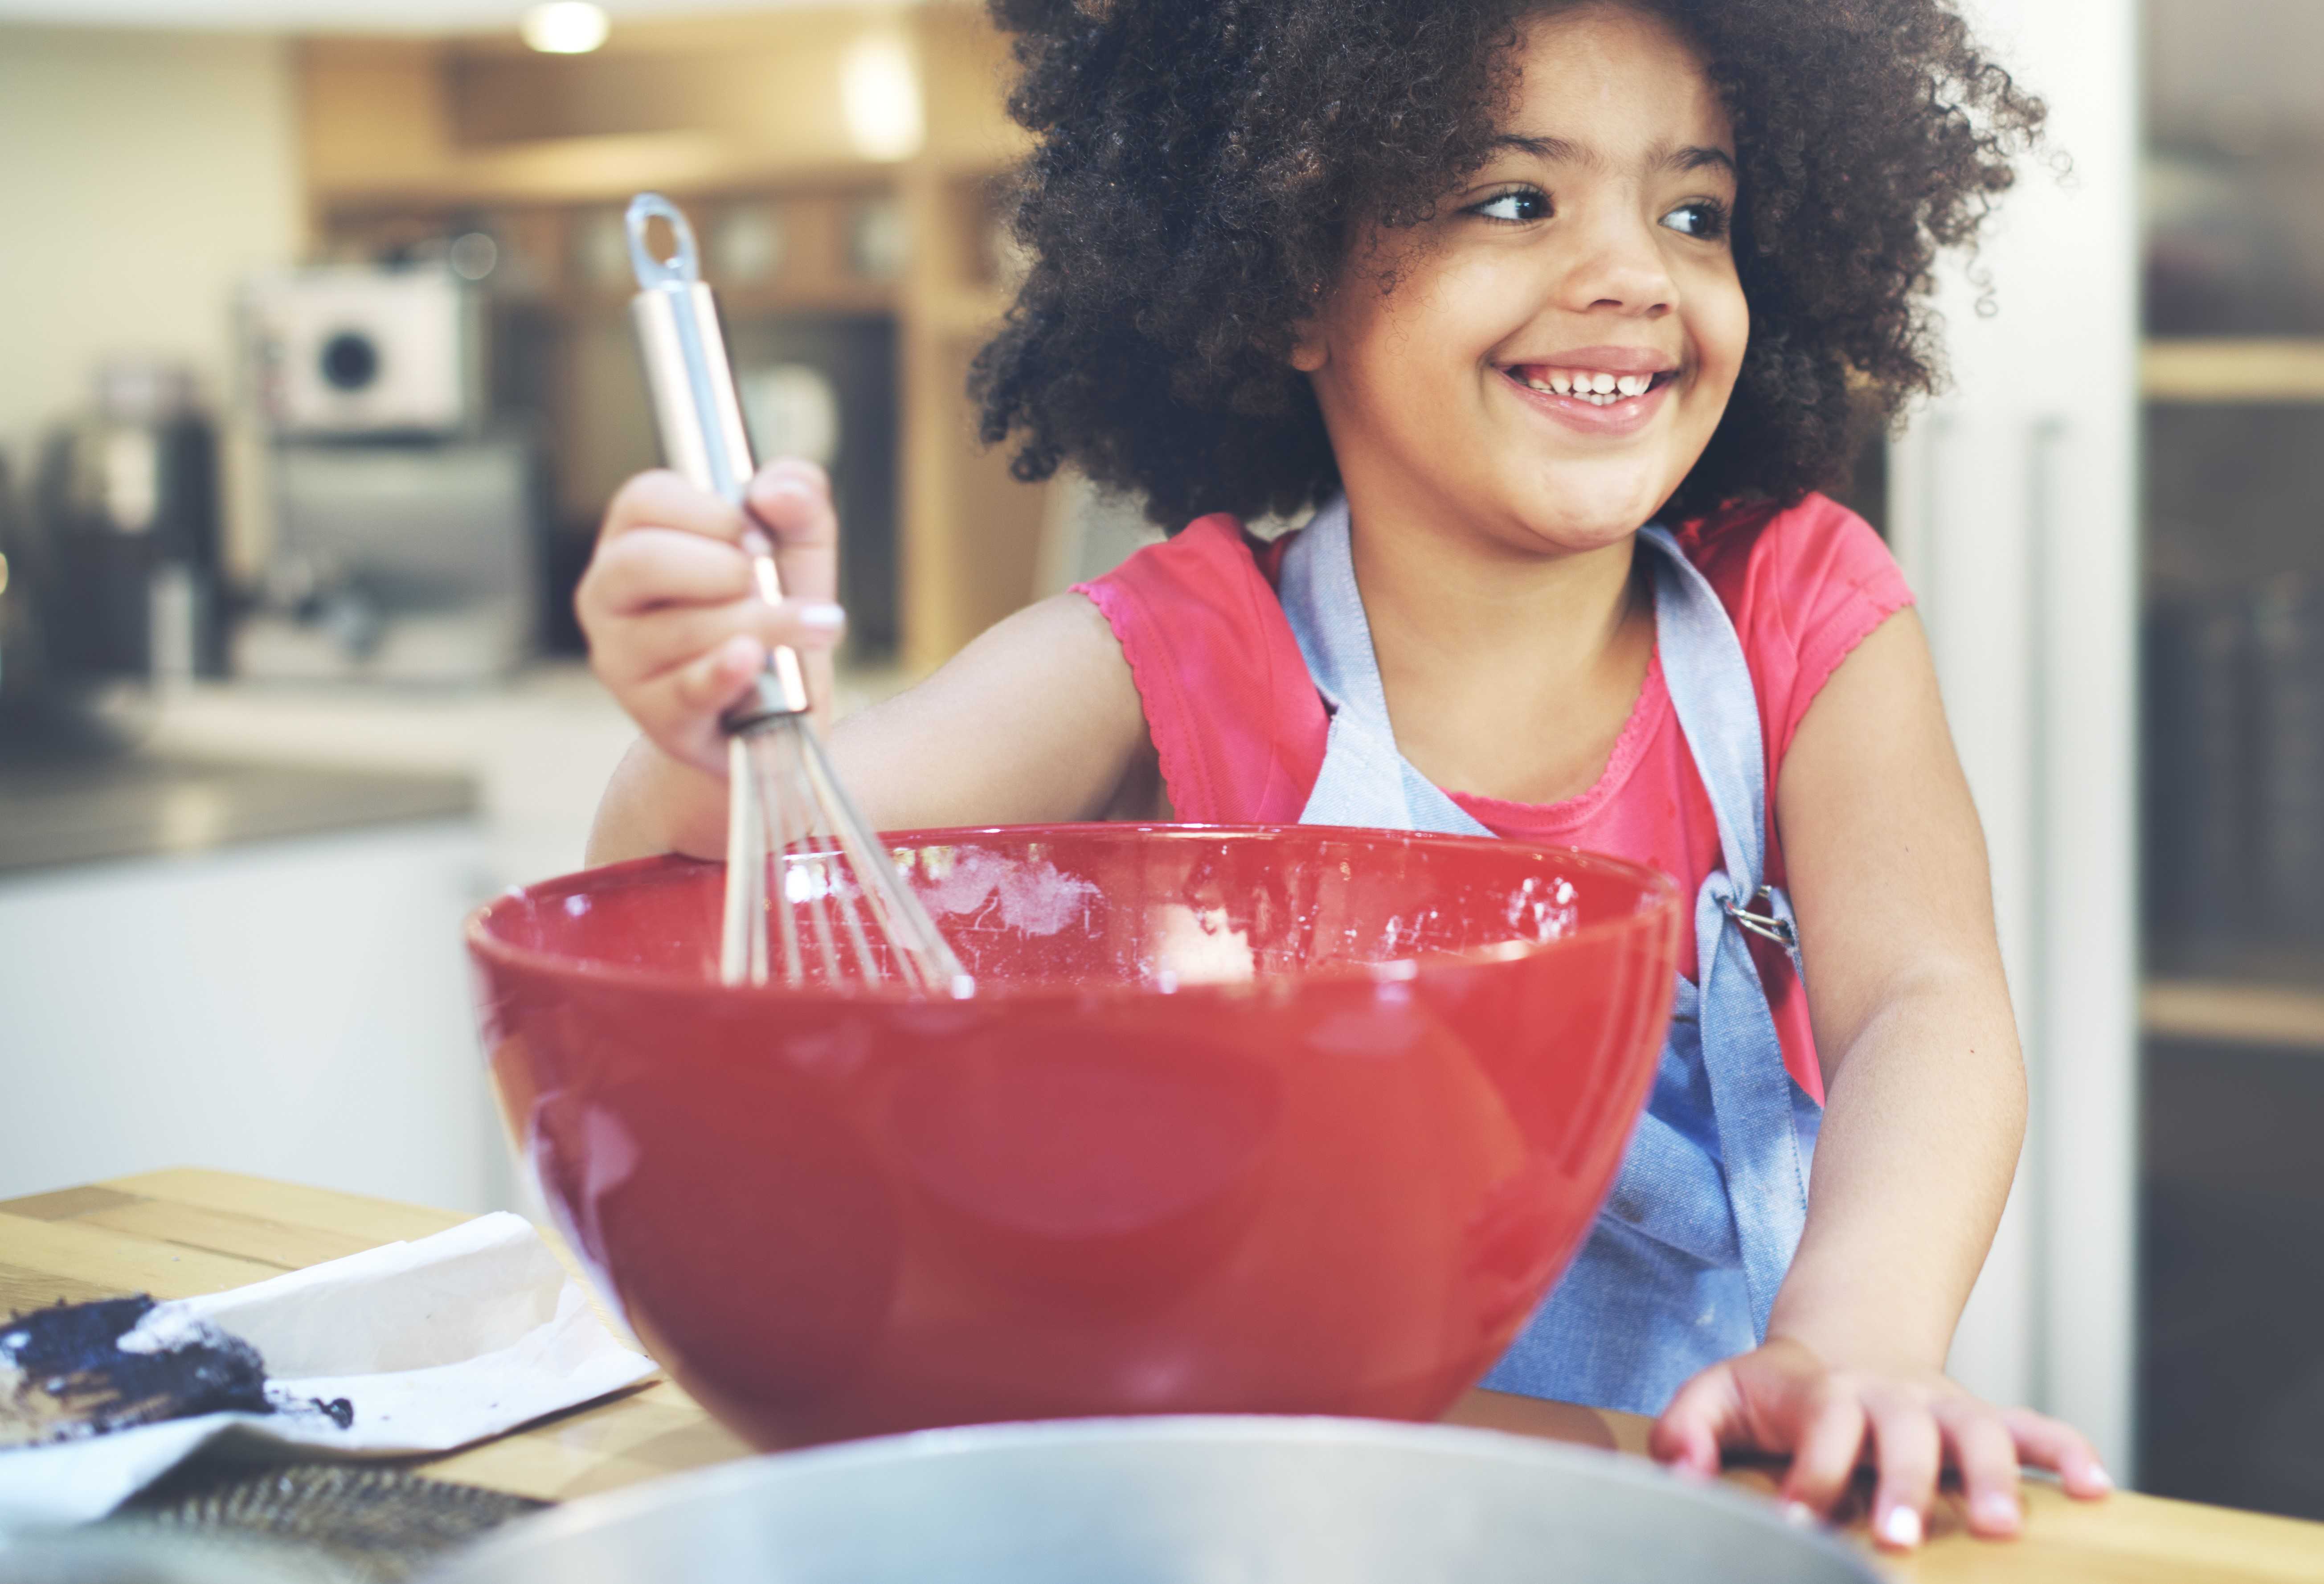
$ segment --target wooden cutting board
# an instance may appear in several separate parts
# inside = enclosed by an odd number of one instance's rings
[[[175,1169],[0,1202],[0,1311],[144,1292],[162,1299],[219,1291],[389,1242],[427,1236],[466,1219],[457,1214],[283,1183],[198,1169]],[[2122,1493],[2099,1505],[2072,1503],[2048,1484],[2028,1482],[2026,1532],[2015,1543],[1983,1543],[1967,1536],[1957,1501],[1947,1499],[1922,1552],[1877,1561],[1892,1578],[1921,1584],[1976,1580],[2005,1584],[2324,1584],[2324,1525]],[[566,1500],[749,1455],[749,1450],[666,1379],[421,1466],[431,1477],[549,1500]],[[1448,1417],[1453,1422],[1643,1454],[1646,1420],[1495,1393],[1473,1392]],[[1767,1473],[1746,1469],[1728,1477],[1746,1487],[1772,1488]],[[1860,1520],[1850,1531],[1866,1547]]]

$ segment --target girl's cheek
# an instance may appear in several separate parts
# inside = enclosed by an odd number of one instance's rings
[[[1730,387],[1738,371],[1749,336],[1749,313],[1738,283],[1730,277],[1707,281],[1694,296],[1695,309],[1689,316],[1690,328],[1704,373],[1716,384]]]

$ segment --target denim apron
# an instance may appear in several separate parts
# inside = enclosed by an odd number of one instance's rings
[[[1698,974],[1677,981],[1674,1015],[1648,1104],[1591,1236],[1563,1280],[1482,1384],[1490,1388],[1652,1414],[1696,1371],[1757,1345],[1804,1225],[1808,1169],[1821,1110],[1791,1081],[1746,935],[1759,934],[1797,953],[1788,900],[1763,882],[1765,778],[1759,711],[1742,646],[1717,594],[1665,529],[1649,525],[1638,537],[1652,562],[1658,651],[1679,723],[1716,815],[1724,865],[1705,880],[1693,907]],[[1324,762],[1300,823],[1492,835],[1397,752],[1351,557],[1345,498],[1331,502],[1286,548],[1280,573],[1280,599],[1314,680],[1332,712]]]

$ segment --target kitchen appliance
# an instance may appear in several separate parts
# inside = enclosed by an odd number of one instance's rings
[[[100,370],[91,407],[52,430],[42,450],[26,564],[36,565],[46,668],[56,678],[171,677],[216,671],[219,661],[220,515],[217,429],[198,401],[191,374],[172,365],[125,361]]]
[[[449,262],[298,269],[257,278],[244,289],[244,306],[255,407],[269,430],[274,534],[260,610],[237,629],[233,649],[236,673],[268,679],[462,683],[498,678],[531,656],[540,623],[545,493],[538,446],[523,429],[488,426],[483,298],[451,249]]]
[[[12,727],[45,695],[47,658],[35,583],[37,560],[4,455],[0,456],[0,723]]]
[[[721,972],[728,983],[764,984],[779,967],[786,983],[896,982],[931,993],[967,993],[959,964],[838,779],[813,719],[798,654],[786,645],[770,648],[752,694],[720,717],[729,742],[729,829]],[[631,306],[666,462],[689,482],[741,509],[756,470],[713,295],[699,275],[698,257],[689,223],[668,200],[648,193],[632,201],[626,218],[638,290]],[[753,535],[752,574],[759,597],[771,606],[784,598],[770,539]],[[667,226],[674,248],[666,261],[650,247],[647,227],[657,219]],[[770,922],[779,947],[779,963],[770,960]]]
[[[489,680],[513,670],[533,653],[540,616],[544,493],[537,448],[523,434],[504,434],[461,439],[284,444],[272,447],[274,538],[262,609],[237,627],[233,666],[238,675],[272,679],[456,683]]]
[[[249,282],[243,304],[258,410],[277,436],[306,437],[392,434],[441,436],[474,433],[486,419],[484,336],[481,291],[447,262],[404,266],[327,266],[275,272]]]
[[[1615,1174],[1652,1081],[1672,999],[1681,898],[1666,876],[1589,854],[1483,839],[1330,829],[1078,825],[885,836],[977,986],[965,1000],[847,987],[728,986],[718,981],[722,869],[675,857],[614,866],[508,893],[469,921],[481,1027],[509,1128],[570,1239],[646,1347],[709,1412],[763,1448],[942,1424],[1055,1416],[1254,1410],[1433,1419],[1490,1368],[1575,1253]]]
[[[544,1579],[816,1584],[1158,1584],[1232,1580],[1237,1584],[1871,1584],[1879,1575],[1843,1543],[1784,1523],[1773,1504],[1714,1484],[1684,1482],[1637,1459],[1482,1431],[1326,1420],[1216,1417],[1011,1425],[927,1433],[731,1464],[580,1502],[524,1521],[453,1560],[429,1584],[527,1584]]]

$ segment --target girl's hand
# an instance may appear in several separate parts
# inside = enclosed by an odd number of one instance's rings
[[[1920,1543],[1942,1469],[1956,1469],[1962,1477],[1970,1533],[1993,1539],[2015,1535],[2023,1520],[2018,1488],[2020,1463],[2056,1472],[2069,1495],[2083,1499],[2102,1498],[2113,1487],[2088,1440],[2063,1423],[2024,1409],[1998,1409],[1978,1399],[1940,1372],[1920,1370],[1855,1371],[1832,1369],[1798,1340],[1776,1336],[1758,1349],[1707,1369],[1683,1386],[1653,1428],[1649,1448],[1657,1460],[1708,1476],[1718,1473],[1723,1451],[1789,1455],[1782,1497],[1807,1514],[1828,1515],[1867,1458],[1877,1469],[1871,1533],[1886,1547],[1906,1550]]]
[[[576,594],[576,611],[589,642],[592,668],[650,740],[671,757],[723,778],[727,759],[718,716],[741,697],[764,663],[769,646],[785,643],[800,652],[811,697],[819,714],[829,707],[832,650],[844,628],[844,615],[835,603],[837,525],[825,474],[811,463],[786,458],[762,467],[749,487],[747,514],[669,471],[649,472],[628,480],[608,507],[597,548]],[[785,600],[770,606],[754,592],[747,534],[771,539]]]

